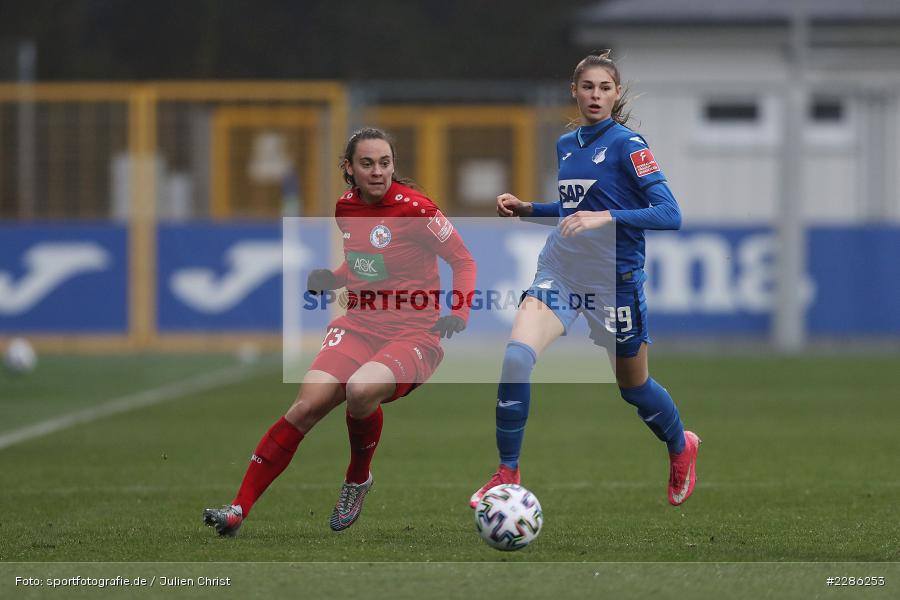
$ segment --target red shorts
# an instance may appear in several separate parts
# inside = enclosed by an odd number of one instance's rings
[[[394,395],[386,403],[407,395],[431,376],[442,360],[443,354],[437,335],[424,333],[407,337],[389,339],[340,327],[334,327],[334,321],[329,326],[320,351],[310,366],[310,370],[320,370],[330,374],[344,384],[365,362],[378,362],[389,368],[393,374],[397,383]]]

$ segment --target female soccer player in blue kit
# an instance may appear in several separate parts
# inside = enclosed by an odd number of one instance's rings
[[[618,69],[607,52],[585,57],[575,68],[570,90],[580,112],[581,126],[561,137],[557,143],[560,201],[544,204],[524,202],[508,192],[496,198],[499,217],[559,217],[558,228],[551,233],[539,258],[534,282],[522,297],[504,357],[496,411],[496,439],[501,462],[497,471],[469,500],[474,508],[487,490],[502,483],[520,483],[519,459],[530,402],[530,375],[539,355],[555,339],[565,333],[581,311],[575,306],[559,306],[577,290],[590,289],[592,276],[568,267],[589,264],[592,260],[575,241],[591,230],[611,225],[616,227],[615,373],[621,394],[659,439],[666,443],[670,459],[668,501],[679,506],[692,494],[696,479],[695,467],[700,440],[693,432],[684,430],[677,408],[667,390],[649,376],[647,313],[644,291],[644,229],[680,229],[681,212],[644,138],[624,126],[629,116],[623,109],[625,102]],[[585,312],[595,341],[601,339],[599,328],[611,326]]]

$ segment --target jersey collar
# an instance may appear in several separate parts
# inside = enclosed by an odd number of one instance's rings
[[[585,148],[597,140],[613,126],[616,122],[610,117],[605,120],[592,125],[579,127],[576,131],[576,138],[580,148]]]

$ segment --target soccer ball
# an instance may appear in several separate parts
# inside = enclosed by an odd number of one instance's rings
[[[502,484],[488,490],[476,507],[474,516],[477,530],[484,541],[495,549],[506,551],[519,550],[531,543],[539,535],[543,522],[543,513],[539,502],[535,496],[525,488],[516,484]]]
[[[4,357],[4,364],[11,372],[18,373],[25,373],[34,369],[37,362],[37,356],[31,344],[25,338],[13,338],[7,347]]]

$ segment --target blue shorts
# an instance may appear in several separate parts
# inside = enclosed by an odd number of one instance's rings
[[[613,306],[612,293],[605,293],[601,290],[591,290],[570,285],[565,278],[548,269],[539,269],[531,286],[522,294],[522,301],[527,296],[534,297],[550,308],[563,324],[565,336],[580,313],[584,315],[590,329],[590,339],[597,345],[608,347],[615,336],[615,355],[622,357],[635,357],[644,342],[651,343],[647,325],[647,306],[644,291],[645,273],[641,270],[616,275],[615,306]]]

